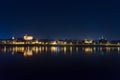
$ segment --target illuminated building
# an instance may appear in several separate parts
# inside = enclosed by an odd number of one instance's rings
[[[58,43],[55,41],[51,41],[52,46],[53,45],[56,45]]]
[[[28,36],[27,33],[24,37],[24,40],[33,40],[33,36]]]
[[[93,42],[93,40],[89,40],[85,39],[84,42],[86,44],[92,44]]]
[[[26,35],[21,38],[18,38],[12,37],[8,39],[0,39],[0,45],[16,45],[14,46],[20,45],[24,45],[22,46],[26,45],[30,45],[41,46],[41,45],[44,46],[48,46],[46,45],[51,46],[49,45],[54,46],[60,46],[58,45],[63,46],[75,46],[73,45],[78,46],[85,46],[83,45],[87,46],[91,46],[89,45],[94,46],[94,45],[97,46],[120,46],[120,40],[108,40],[104,39],[103,35],[99,40],[87,40],[89,39],[81,40],[77,40],[67,39],[63,40],[59,39],[61,40],[47,39],[39,39],[33,38],[33,36]]]
[[[92,53],[93,52],[92,48],[88,47],[84,48],[84,51],[87,53]]]

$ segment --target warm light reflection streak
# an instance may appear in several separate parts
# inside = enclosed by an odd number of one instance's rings
[[[64,53],[64,54],[68,53],[72,54],[77,53],[81,54],[84,53],[84,54],[89,53],[94,53],[98,52],[102,53],[105,52],[109,52],[107,53],[114,51],[120,52],[120,47],[64,47],[66,46],[62,47],[53,46],[49,47],[48,46],[44,46],[40,47],[42,46],[38,47],[37,46],[31,47],[16,47],[18,46],[14,47],[10,47],[4,46],[5,47],[0,47],[0,52],[4,53],[11,52],[12,54],[19,53],[23,53],[24,56],[33,56],[34,54],[45,53],[52,53],[50,54],[55,53]]]

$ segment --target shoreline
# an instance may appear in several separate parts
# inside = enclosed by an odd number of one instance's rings
[[[40,44],[0,44],[0,46],[12,46],[10,47],[15,46],[39,46],[37,47],[42,46],[53,46],[58,47],[56,46],[61,47],[120,47],[120,45],[112,44],[108,45],[104,44],[100,45],[101,44],[92,45],[92,44],[78,45],[55,45],[43,44],[44,45]]]

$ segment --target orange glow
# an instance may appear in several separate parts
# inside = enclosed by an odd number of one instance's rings
[[[56,45],[57,43],[58,42],[54,41],[50,44]]]
[[[24,40],[33,40],[33,36],[31,36],[25,35],[24,38]]]
[[[24,54],[24,56],[32,56],[32,54],[33,56],[32,51],[25,51]]]
[[[55,53],[57,49],[55,48],[57,47],[51,47],[51,52],[54,52]]]
[[[90,44],[93,43],[93,40],[87,40],[85,39],[84,43],[86,44]]]
[[[86,48],[85,49],[86,54],[87,53],[91,53],[92,52],[92,48],[88,48],[90,47]]]

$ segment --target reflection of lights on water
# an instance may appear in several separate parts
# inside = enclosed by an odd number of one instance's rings
[[[72,47],[70,47],[70,53],[72,53]]]
[[[16,52],[20,51],[18,52],[24,52],[24,47],[14,47],[13,51],[14,50]]]
[[[55,47],[51,47],[51,52],[54,52],[55,51]]]
[[[41,52],[42,50],[40,46],[38,49],[41,54]]]
[[[32,56],[33,55],[32,50],[26,50],[28,51],[24,51],[24,56]]]
[[[63,48],[64,52],[65,54],[67,50],[66,51],[66,47]]]
[[[110,52],[110,47],[106,47],[106,51],[109,52]]]
[[[78,47],[76,47],[76,52],[78,52]]]
[[[38,47],[35,47],[35,53],[38,53]]]
[[[60,50],[59,47],[51,47],[51,52],[55,53],[59,53]]]
[[[117,48],[118,52],[120,52],[120,47]]]
[[[96,53],[97,53],[97,52],[101,54],[102,53],[103,54],[105,52],[111,52],[115,51],[120,52],[120,47],[67,47],[63,46],[65,47],[61,47],[57,46],[59,47],[54,46],[48,47],[49,46],[44,46],[40,47],[42,46],[37,47],[33,46],[35,47],[9,47],[3,46],[5,47],[1,47],[0,50],[0,51],[5,53],[8,52],[12,52],[10,53],[14,55],[16,53],[20,53],[18,52],[23,53],[24,56],[32,56],[34,52],[35,53],[40,53],[38,54],[43,53],[49,52],[54,53],[62,53],[66,54],[67,53],[71,53],[69,54],[73,53],[76,54],[74,53],[82,52],[82,51],[86,53],[94,53],[92,52]]]
[[[55,53],[56,51],[56,47],[51,47],[51,52]]]
[[[103,51],[102,47],[98,48],[100,49],[100,52],[104,52]]]
[[[44,47],[42,47],[42,51],[44,51]]]
[[[95,48],[94,46],[93,51],[96,52],[96,47]]]
[[[5,45],[3,51],[6,52],[7,50]]]
[[[48,47],[45,47],[45,51],[47,52],[48,51]]]
[[[33,55],[32,48],[28,47],[27,46],[24,50],[24,56],[32,56]]]
[[[84,48],[85,52],[88,53],[92,53],[92,48],[87,47],[89,48]]]
[[[57,53],[61,52],[60,51],[60,48],[59,47],[55,47],[57,48]]]

